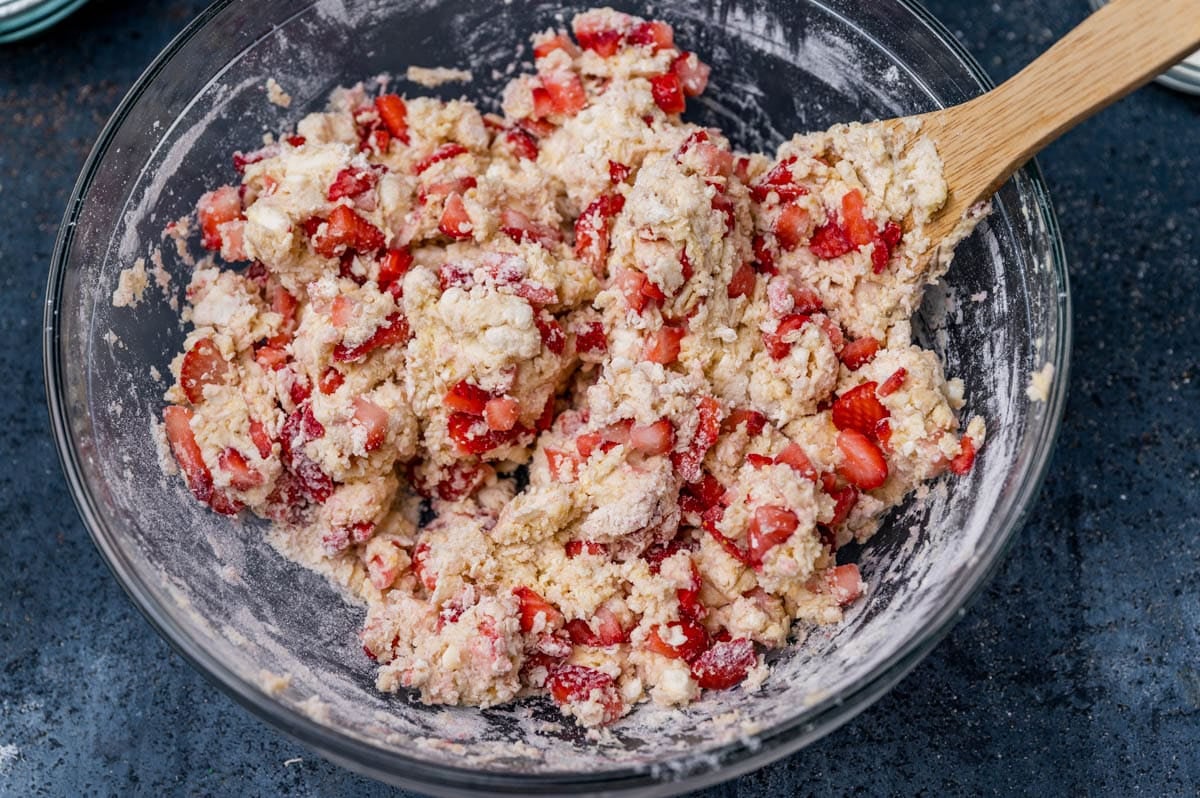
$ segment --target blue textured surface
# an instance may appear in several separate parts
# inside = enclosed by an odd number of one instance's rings
[[[1200,305],[1200,100],[1150,86],[1067,135],[1040,158],[1062,223],[1072,270],[1076,335],[1070,403],[1042,498],[994,581],[935,652],[889,695],[849,724],[801,753],[704,794],[709,796],[807,794],[1195,794],[1200,766]],[[182,662],[142,619],[101,562],[71,504],[47,432],[38,341],[46,270],[55,233],[72,183],[100,127],[139,72],[202,5],[196,2],[122,3],[98,1],[39,38],[0,50],[0,371],[8,385],[0,409],[0,795],[187,794],[375,796],[402,794],[333,766],[253,719]],[[997,79],[1013,73],[1086,14],[1087,1],[990,3],[930,0],[929,4]]]

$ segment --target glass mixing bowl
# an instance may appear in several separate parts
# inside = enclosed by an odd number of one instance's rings
[[[727,779],[801,748],[856,715],[904,676],[940,639],[993,570],[1039,489],[1063,406],[1069,341],[1067,274],[1053,213],[1036,168],[1024,169],[999,192],[993,214],[961,248],[946,283],[930,290],[916,322],[920,337],[966,385],[967,414],[983,414],[990,428],[987,443],[969,477],[944,480],[896,511],[858,557],[870,590],[839,626],[817,629],[775,658],[774,672],[760,692],[716,691],[685,711],[642,706],[596,741],[569,725],[543,700],[487,710],[424,706],[408,695],[379,695],[356,637],[362,614],[319,577],[281,558],[265,542],[258,522],[218,517],[193,501],[178,477],[164,477],[150,424],[160,416],[168,364],[184,334],[173,304],[186,284],[188,268],[165,246],[166,291],[151,286],[137,309],[112,307],[118,272],[160,247],[164,224],[187,213],[205,189],[233,179],[230,151],[254,148],[263,131],[284,128],[323,104],[329,89],[386,71],[402,76],[408,65],[469,67],[475,82],[441,87],[442,95],[496,98],[514,58],[529,58],[527,35],[564,21],[571,12],[557,1],[500,4],[461,0],[223,0],[190,24],[148,68],[106,126],[77,184],[57,243],[46,296],[45,365],[51,418],[63,466],[85,524],[117,577],[153,625],[194,665],[253,712],[331,759],[379,779],[435,793],[671,792]],[[693,104],[692,119],[724,128],[740,148],[772,148],[789,134],[843,121],[910,114],[965,100],[987,88],[987,77],[945,30],[914,2],[841,0],[665,0],[652,8],[715,68],[708,95]],[[1047,402],[1033,402],[1024,393],[1030,374],[1047,362],[1056,370]],[[267,103],[263,87],[272,76],[293,96],[287,110]],[[638,3],[615,2],[621,9],[648,14]]]

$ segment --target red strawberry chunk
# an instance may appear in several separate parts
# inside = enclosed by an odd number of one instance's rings
[[[705,396],[700,399],[698,406],[698,425],[685,451],[673,453],[672,458],[676,469],[687,483],[700,481],[702,474],[701,465],[707,452],[716,442],[719,436],[722,418],[720,403],[713,396]]]
[[[467,191],[477,187],[477,179],[472,176],[462,176],[422,186],[418,193],[418,201],[422,204],[428,202],[430,198],[446,197],[454,193],[463,194]]]
[[[321,393],[327,395],[333,394],[344,382],[344,375],[334,367],[330,366],[322,375],[318,382],[318,387]]]
[[[547,250],[552,250],[555,245],[563,240],[563,233],[557,228],[531,220],[528,216],[511,208],[507,208],[501,211],[501,230],[516,243],[533,242],[538,243]]]
[[[491,472],[490,468],[482,464],[456,463],[443,468],[444,477],[437,483],[435,490],[438,497],[446,501],[456,501],[474,493],[477,488],[481,486]]]
[[[517,400],[506,396],[504,397],[495,397],[488,400],[484,408],[483,416],[490,430],[507,432],[516,426],[520,410],[520,406]]]
[[[567,35],[560,33],[541,40],[535,45],[533,51],[535,59],[541,59],[546,57],[551,53],[557,50],[561,50],[573,57],[577,54],[576,48]]]
[[[855,429],[844,429],[838,433],[837,446],[843,457],[842,463],[837,467],[837,473],[860,490],[870,490],[880,487],[886,481],[888,474],[887,462],[879,448],[868,436]]]
[[[759,271],[768,274],[775,274],[777,270],[775,264],[775,255],[763,235],[755,234],[752,240],[752,245],[754,256],[754,261]]]
[[[752,263],[748,262],[742,265],[733,275],[727,287],[727,295],[731,298],[753,295],[757,277]]]
[[[628,443],[633,422],[632,418],[611,425],[602,429],[582,434],[576,438],[576,448],[580,455],[585,459],[589,458],[594,450],[598,448],[603,452],[609,451],[617,446]]]
[[[616,54],[624,40],[624,36],[620,31],[603,27],[601,21],[589,15],[582,15],[573,21],[573,30],[576,40],[582,48],[593,51],[602,57],[610,57]]]
[[[411,252],[406,248],[401,249],[389,248],[379,262],[378,284],[381,289],[385,289],[394,284],[398,284],[411,268],[414,262]]]
[[[767,466],[775,464],[775,459],[769,456],[757,453],[750,453],[746,455],[746,460],[751,466],[757,470]]]
[[[652,95],[655,102],[664,113],[671,114],[682,113],[686,108],[686,98],[679,77],[672,73],[650,77]]]
[[[828,222],[813,233],[809,243],[810,250],[819,258],[827,260],[842,256],[852,250],[853,246],[846,233],[835,217],[831,216]]]
[[[773,230],[782,249],[790,252],[802,243],[807,232],[809,216],[806,210],[795,205],[789,204],[782,207],[778,216],[775,221]]]
[[[530,588],[525,586],[520,586],[512,589],[519,601],[520,623],[522,632],[528,634],[532,632],[558,627],[563,621],[562,613],[555,607]]]
[[[264,370],[278,370],[284,367],[290,359],[287,353],[281,348],[269,345],[265,345],[258,347],[255,351],[255,360]]]
[[[861,596],[865,588],[857,564],[850,563],[834,567],[827,572],[826,579],[831,594],[837,601],[840,606],[847,606]]]
[[[887,397],[901,388],[906,378],[907,372],[905,368],[900,367],[887,378],[879,387],[876,394],[881,397]]]
[[[765,347],[769,356],[774,360],[778,360],[788,356],[794,343],[788,338],[810,321],[810,317],[802,314],[791,314],[780,320],[774,332],[764,332],[762,335]]]
[[[230,372],[230,365],[210,338],[204,338],[194,344],[185,355],[181,365],[180,378],[180,385],[188,400],[194,405],[201,403],[204,399],[203,390],[206,385],[216,385],[224,383]]]
[[[404,100],[396,94],[385,94],[378,96],[375,100],[375,105],[380,119],[386,127],[390,135],[400,140],[405,144],[409,143],[407,120],[407,109]]]
[[[679,356],[681,349],[681,342],[687,333],[686,328],[664,325],[649,338],[644,349],[643,356],[646,361],[667,365],[675,361]]]
[[[575,342],[576,352],[592,354],[607,352],[607,339],[602,322],[586,322],[577,328]]]
[[[778,464],[786,464],[806,478],[816,481],[818,476],[816,471],[804,450],[799,444],[791,442],[775,457],[774,462]]]
[[[327,198],[331,203],[343,198],[351,198],[356,197],[370,190],[376,185],[378,178],[376,173],[372,170],[365,170],[350,166],[341,170],[336,176],[327,193]]]
[[[468,149],[463,145],[456,142],[450,142],[441,145],[437,148],[429,155],[418,162],[414,167],[414,172],[419,175],[431,167],[435,164],[467,153]]]
[[[557,449],[547,447],[543,449],[552,481],[559,482],[572,482],[575,478],[575,469],[578,464],[578,459],[572,453]],[[575,556],[570,553],[570,541],[567,545],[568,549],[568,556]]]
[[[576,257],[589,264],[596,276],[602,276],[609,249],[609,220],[622,210],[625,200],[621,194],[604,194],[592,201],[576,220],[574,227],[576,239],[574,249]]]
[[[474,232],[474,227],[460,194],[452,193],[446,198],[438,227],[439,231],[452,238],[462,240],[471,238]]]
[[[729,431],[735,430],[740,424],[745,424],[747,433],[750,438],[761,434],[767,423],[767,419],[763,414],[756,411],[743,408],[733,410],[722,426]]]
[[[691,673],[701,688],[719,690],[730,688],[744,680],[749,672],[757,663],[753,642],[746,638],[738,638],[730,640],[718,642],[691,663]]]
[[[504,135],[504,140],[513,155],[519,159],[531,160],[536,161],[538,156],[539,149],[537,141],[531,134],[519,128],[513,128],[506,131]]]
[[[234,448],[230,447],[225,449],[218,457],[218,466],[230,476],[230,485],[239,490],[249,490],[262,485],[265,481],[265,477],[255,469],[248,464],[244,456]]]
[[[618,184],[624,182],[629,176],[631,172],[630,166],[610,160],[608,165],[610,180],[613,184]]]
[[[164,423],[166,435],[172,451],[188,486],[198,501],[208,503],[213,495],[212,478],[190,425],[192,411],[181,406],[169,405],[164,410]]]
[[[407,342],[410,334],[408,322],[404,315],[397,312],[388,317],[383,325],[377,328],[370,338],[354,347],[348,347],[342,343],[337,344],[333,351],[333,359],[338,362],[349,362],[359,360],[375,350]]]
[[[796,184],[790,166],[797,161],[797,156],[790,156],[777,164],[760,182],[750,186],[750,193],[753,200],[761,203],[766,201],[773,191],[782,203],[790,202],[809,193],[806,187]]]
[[[669,420],[661,419],[651,424],[633,426],[629,433],[629,446],[633,449],[652,456],[665,454],[673,448],[675,439],[674,429]]]
[[[872,360],[878,352],[879,342],[873,337],[867,336],[846,343],[839,355],[841,362],[852,371],[856,370]]]
[[[533,318],[539,331],[544,346],[553,354],[562,355],[565,350],[566,342],[566,336],[560,323],[551,315],[545,311],[541,311]]]
[[[762,563],[764,557],[769,550],[789,539],[798,527],[798,518],[792,510],[780,506],[766,505],[756,509],[748,528],[748,558],[751,564],[758,565]]]
[[[847,485],[840,488],[836,488],[831,491],[827,491],[835,501],[834,515],[828,525],[836,526],[844,522],[857,502],[859,494],[858,490],[852,485]]]
[[[624,706],[614,680],[606,674],[595,669],[576,665],[563,665],[552,672],[547,679],[547,686],[554,700],[561,705],[596,702],[603,708],[602,723],[607,724],[617,720],[624,712]]]
[[[202,195],[197,205],[197,212],[202,234],[202,244],[206,250],[217,251],[221,249],[222,240],[219,228],[224,224],[240,218],[242,210],[240,195],[237,187],[226,185]]]
[[[339,205],[334,208],[325,224],[324,232],[318,230],[311,240],[313,250],[324,257],[337,257],[348,251],[363,253],[369,253],[380,249],[385,245],[386,239],[383,233],[367,220],[345,205]]]
[[[670,658],[679,659],[689,662],[693,661],[707,649],[709,641],[707,633],[703,627],[693,621],[678,621],[667,624],[666,628],[656,625],[651,628],[646,638],[646,649]],[[675,640],[679,635],[683,638],[681,642],[669,643],[663,640],[664,636],[669,640]]]
[[[354,421],[366,430],[366,438],[364,446],[365,451],[371,452],[380,448],[385,441],[388,427],[388,416],[387,412],[374,403],[362,397],[355,397],[353,402],[354,408]]]
[[[866,436],[873,435],[879,422],[890,416],[890,411],[876,398],[876,382],[866,382],[848,390],[835,400],[832,409],[832,420],[836,428],[840,430],[852,429]]]
[[[960,440],[960,453],[951,459],[949,467],[951,471],[957,475],[964,475],[970,471],[973,466],[976,455],[976,449],[970,436],[964,435]]]
[[[454,411],[467,413],[478,416],[483,414],[488,401],[493,397],[485,391],[476,385],[465,380],[459,380],[447,393],[444,398],[445,405]]]
[[[331,478],[321,470],[319,466],[308,457],[304,450],[304,446],[307,442],[322,437],[325,431],[323,427],[314,416],[310,405],[299,408],[286,419],[282,428],[280,437],[281,449],[281,458],[285,467],[294,477],[305,497],[316,503],[324,503],[332,494],[334,486]]]
[[[263,459],[267,459],[271,456],[273,448],[272,442],[262,422],[256,419],[252,419],[249,423],[249,435],[258,452]]]
[[[873,241],[877,233],[877,226],[873,221],[866,218],[864,212],[864,201],[861,191],[854,189],[844,195],[842,199],[842,214],[843,224],[847,238],[857,248],[862,248]]]
[[[572,72],[554,72],[541,76],[542,84],[549,97],[554,112],[569,117],[575,115],[587,105],[587,96],[583,85],[578,75]]]
[[[684,94],[689,97],[699,96],[706,88],[711,71],[711,67],[701,61],[695,53],[685,52],[680,53],[673,62],[671,68],[671,73],[677,77],[681,88]]]
[[[451,413],[447,425],[449,435],[463,453],[477,455],[485,453],[510,443],[519,436],[522,430],[518,427],[505,431],[493,430],[489,428],[484,420],[476,416],[464,413]]]
[[[585,554],[593,556],[603,556],[608,554],[608,548],[605,544],[592,541],[575,539],[565,542],[564,547],[565,553],[567,557],[572,558]]]
[[[702,514],[710,509],[719,505],[723,499],[726,489],[713,475],[707,472],[703,472],[699,480],[685,484],[680,495],[679,506],[684,512]],[[652,568],[657,566],[652,560]]]
[[[630,45],[648,47],[654,52],[674,48],[673,28],[668,24],[661,21],[645,21],[635,25],[628,35],[627,39]]]
[[[888,221],[880,235],[889,250],[893,249],[900,243],[903,233],[902,228],[896,222]]]

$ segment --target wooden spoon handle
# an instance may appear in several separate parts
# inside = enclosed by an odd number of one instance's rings
[[[1026,161],[1066,130],[1152,79],[1200,46],[1200,0],[1116,0],[1097,11],[1028,66],[993,91],[949,111],[936,136],[939,146],[961,151],[945,159],[965,167],[962,174],[947,177],[964,200],[977,201],[989,197]]]

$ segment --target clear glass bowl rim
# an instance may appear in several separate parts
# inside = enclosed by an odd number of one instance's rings
[[[180,49],[226,8],[240,0],[216,0],[176,35],[133,84],[102,130],[74,186],[53,251],[44,308],[43,365],[49,418],[58,454],[73,499],[84,524],[111,571],[140,612],[173,649],[216,686],[261,719],[338,764],[390,784],[435,794],[557,794],[612,793],[663,795],[698,789],[741,775],[797,751],[843,725],[880,698],[920,662],[946,634],[995,571],[1035,501],[1051,459],[1066,400],[1072,332],[1067,262],[1057,221],[1040,169],[1033,161],[1022,170],[1048,236],[1053,279],[1057,285],[1057,337],[1053,347],[1054,378],[1036,441],[1034,456],[997,535],[990,539],[927,629],[861,681],[828,696],[802,714],[754,735],[753,742],[739,741],[712,752],[721,765],[674,780],[655,778],[645,769],[624,768],[596,773],[505,774],[436,764],[377,747],[332,730],[272,699],[194,642],[174,613],[157,601],[125,557],[85,481],[66,401],[64,368],[61,359],[59,305],[74,228],[97,169],[107,155],[110,141],[140,97]],[[933,15],[914,0],[895,0],[948,49],[984,91],[995,85],[976,60]]]

